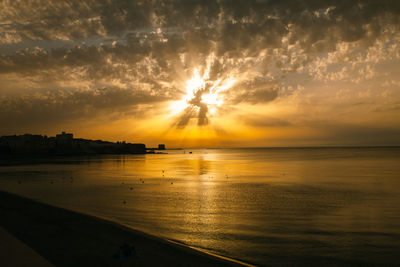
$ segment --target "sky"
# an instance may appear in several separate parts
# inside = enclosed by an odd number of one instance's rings
[[[169,147],[339,146],[400,145],[400,2],[396,0],[318,0],[300,1],[267,0],[249,1],[223,0],[218,1],[198,0],[174,1],[90,0],[0,0],[0,136],[29,133],[53,136],[61,131],[72,132],[75,137],[115,141],[142,142],[149,146],[164,143]]]

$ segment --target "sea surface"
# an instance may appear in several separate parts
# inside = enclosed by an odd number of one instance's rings
[[[71,158],[59,158],[47,163],[0,167],[0,189],[42,201],[53,205],[107,218],[146,232],[215,253],[258,265],[312,265],[316,266],[369,265],[400,265],[400,147],[383,148],[288,148],[167,150],[167,154],[127,155],[111,155]]]

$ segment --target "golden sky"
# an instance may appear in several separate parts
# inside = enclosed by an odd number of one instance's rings
[[[15,0],[0,2],[0,135],[31,133],[53,135],[61,131],[73,132],[76,137],[117,141],[142,142],[150,146],[163,142],[169,147],[197,147],[355,145],[400,145],[400,2],[396,1],[176,1],[127,1],[76,0],[66,1]]]

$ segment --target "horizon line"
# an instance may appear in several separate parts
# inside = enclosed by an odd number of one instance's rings
[[[295,148],[302,148],[300,149],[309,148],[400,148],[400,145],[336,145],[338,146],[330,145],[318,145],[314,146],[249,146],[227,147],[175,147],[167,148],[167,150],[173,150],[194,149],[276,149]]]

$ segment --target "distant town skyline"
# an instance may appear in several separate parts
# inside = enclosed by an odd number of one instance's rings
[[[129,143],[124,141],[112,142],[104,140],[91,140],[79,138],[74,138],[73,133],[62,132],[55,136],[37,135],[28,134],[18,135],[0,136],[0,156],[8,156],[15,157],[22,156],[31,157],[64,156],[74,156],[100,154],[138,154],[155,153],[154,149],[161,150],[165,150],[166,149],[164,144],[160,144],[157,148],[146,148],[146,144],[136,143]]]
[[[396,1],[338,1],[127,1],[74,0],[70,1],[41,0],[31,1],[0,1],[0,135],[40,134],[54,136],[61,131],[72,132],[79,138],[144,143],[150,148],[162,143],[170,147],[257,147],[280,146],[351,146],[400,145],[400,3]]]

